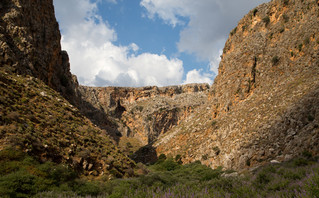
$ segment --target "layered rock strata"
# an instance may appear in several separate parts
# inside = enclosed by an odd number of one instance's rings
[[[139,140],[142,145],[150,144],[156,140],[159,135],[164,133],[174,126],[179,124],[179,122],[187,117],[194,108],[201,105],[206,101],[209,88],[209,84],[191,84],[187,85],[164,87],[158,87],[154,86],[137,88],[113,87],[98,88],[81,86],[79,88],[83,101],[93,105],[94,109],[98,109],[108,117],[109,121],[104,126],[107,128],[113,128],[113,130],[118,136],[133,137]],[[94,119],[101,123],[106,118],[95,115]],[[88,108],[85,113],[88,114],[94,115],[94,113]]]

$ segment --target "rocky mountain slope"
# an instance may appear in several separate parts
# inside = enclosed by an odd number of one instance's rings
[[[307,150],[315,155],[319,155],[319,49],[319,3],[314,0],[295,1],[281,0],[274,0],[269,3],[261,5],[247,14],[230,34],[226,43],[219,68],[219,73],[212,86],[207,104],[211,105],[211,110],[199,109],[190,117],[159,138],[154,145],[158,154],[163,153],[174,156],[178,154],[182,155],[184,163],[199,160],[212,167],[222,166],[226,168],[241,169],[268,163],[273,160],[281,161],[289,159]]]
[[[35,1],[25,0],[1,0],[0,5],[0,29],[1,99],[1,146],[17,146],[26,152],[30,152],[41,160],[52,160],[65,163],[78,168],[88,174],[97,175],[108,174],[120,177],[132,174],[133,162],[114,146],[108,135],[112,137],[126,154],[134,154],[136,160],[145,162],[163,153],[174,157],[179,154],[184,164],[198,160],[211,167],[221,166],[231,169],[251,168],[272,161],[285,161],[306,151],[315,155],[319,155],[319,14],[319,3],[315,0],[274,0],[251,11],[242,19],[230,34],[224,49],[218,75],[213,85],[199,84],[165,87],[122,88],[116,87],[96,88],[77,85],[76,77],[71,75],[67,53],[61,50],[58,25],[55,19],[52,0]],[[56,91],[60,92],[68,101],[59,96]],[[89,117],[90,121],[81,114]]]
[[[58,25],[54,15],[54,9],[52,0],[1,0],[0,5],[0,86],[1,97],[0,107],[1,111],[0,118],[0,149],[10,148],[23,150],[43,162],[49,160],[71,166],[76,170],[87,175],[92,175],[96,176],[103,175],[114,177],[130,176],[134,174],[133,170],[135,163],[118,150],[105,131],[98,128],[82,115],[78,109],[70,103],[77,105],[82,103],[77,91],[76,77],[71,75],[69,65],[67,52],[61,50],[60,42],[61,38]]]
[[[54,89],[60,92],[69,99],[72,99],[74,94],[74,85],[70,71],[69,60],[67,52],[61,50],[61,45],[60,43],[61,37],[58,24],[55,18],[52,0],[37,1],[21,0],[2,0],[0,3],[0,59],[1,67],[4,67],[20,74],[26,74],[34,76],[40,79]]]
[[[135,163],[122,154],[106,134],[106,132],[95,126],[86,118],[81,114],[77,108],[72,105],[59,94],[46,85],[38,79],[30,76],[23,76],[0,69],[0,94],[1,92],[0,105],[1,110],[0,119],[1,123],[0,150],[6,149],[7,147],[20,149],[29,154],[35,157],[42,162],[49,160],[58,163],[68,164],[74,169],[87,175],[99,176],[100,175],[107,175],[119,177],[128,176],[132,176]]]

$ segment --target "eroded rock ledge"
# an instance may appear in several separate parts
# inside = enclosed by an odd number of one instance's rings
[[[90,116],[100,124],[104,122],[104,128],[117,136],[132,137],[137,138],[140,142],[142,146],[153,142],[159,135],[164,133],[185,118],[192,110],[206,101],[210,86],[207,84],[188,84],[184,85],[163,87],[152,86],[136,88],[128,87],[92,87],[80,86],[79,89],[83,100],[95,108],[83,108],[84,113]],[[106,117],[93,113],[97,110],[104,113]]]

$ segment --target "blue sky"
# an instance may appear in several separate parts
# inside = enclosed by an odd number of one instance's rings
[[[187,71],[200,68],[209,73],[209,60],[199,60],[196,56],[178,51],[177,44],[179,38],[179,34],[186,26],[189,21],[186,17],[182,18],[184,24],[180,24],[174,27],[169,25],[159,18],[149,19],[147,16],[147,10],[140,5],[140,1],[132,0],[123,0],[116,3],[102,3],[98,12],[116,31],[118,39],[114,44],[119,45],[128,45],[131,43],[136,43],[140,48],[139,53],[148,53],[163,54],[169,57],[177,57],[183,61],[185,73],[184,72],[183,78],[185,78]]]
[[[71,67],[71,72],[77,75],[80,84],[91,86],[147,86],[152,85],[163,86],[190,83],[212,83],[218,71],[219,56],[230,31],[247,12],[266,0],[239,0],[235,1],[227,0],[108,0],[54,0],[56,15],[62,34],[62,48],[69,52]]]

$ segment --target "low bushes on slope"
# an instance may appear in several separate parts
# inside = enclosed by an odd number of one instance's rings
[[[0,74],[0,151],[9,146],[22,150],[32,156],[39,161],[51,161],[59,164],[61,163],[68,164],[74,170],[84,175],[90,175],[95,176],[104,175],[109,175],[109,177],[125,177],[132,176],[135,163],[121,153],[103,131],[93,125],[88,119],[81,115],[79,111],[69,103],[58,93],[47,86],[41,81],[35,78],[27,76],[21,76],[1,69]]]

